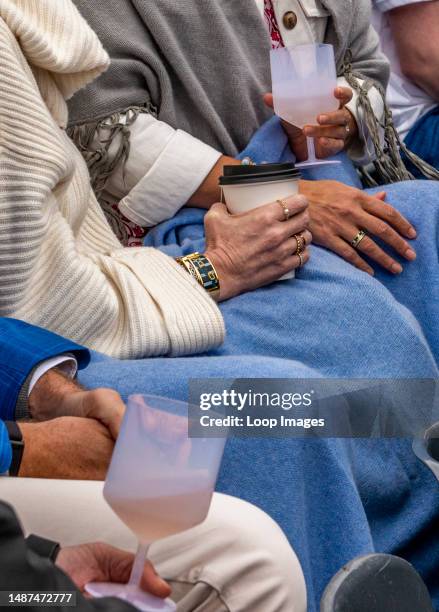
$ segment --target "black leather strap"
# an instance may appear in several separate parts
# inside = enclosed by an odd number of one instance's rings
[[[9,471],[9,476],[18,476],[24,450],[24,443],[21,432],[16,422],[12,421],[6,421],[5,424],[7,428],[12,448],[12,462]]]

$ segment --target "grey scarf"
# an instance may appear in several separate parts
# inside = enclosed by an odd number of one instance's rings
[[[104,118],[133,106],[155,108],[160,119],[173,127],[189,132],[209,144],[230,155],[234,155],[247,144],[253,133],[270,114],[262,102],[262,94],[270,89],[269,68],[269,42],[254,0],[108,0],[75,0],[75,4],[97,33],[112,59],[111,69],[93,84],[73,98],[70,104],[71,125]],[[268,40],[265,48],[261,43],[264,37]]]
[[[228,155],[234,156],[247,145],[253,134],[271,114],[263,103],[262,94],[270,90],[269,50],[270,42],[254,0],[74,0],[77,7],[98,35],[112,60],[111,68],[94,83],[77,94],[69,103],[70,119],[70,134],[86,158],[96,191],[101,193],[107,178],[129,155],[129,130],[120,120],[120,113],[129,111],[129,123],[135,121],[139,113],[148,112],[175,128],[182,129]],[[388,66],[383,56],[376,52],[377,42],[369,31],[370,0],[321,0],[332,15],[325,40],[335,46],[338,74],[344,74],[358,89],[358,76],[384,90],[388,76]],[[393,141],[391,153],[382,150],[378,142],[379,172],[389,181],[409,178]],[[109,147],[116,134],[122,135],[120,148],[115,156],[109,156]],[[360,103],[367,109],[367,90],[360,98]],[[345,62],[351,51],[356,62]],[[91,146],[98,135],[101,147]]]

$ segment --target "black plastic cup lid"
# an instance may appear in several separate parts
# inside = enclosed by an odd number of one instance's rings
[[[281,164],[240,165],[224,166],[223,175],[219,180],[220,186],[237,185],[270,182],[275,182],[287,180],[299,180],[302,176],[299,170],[295,167],[293,163],[283,163]]]

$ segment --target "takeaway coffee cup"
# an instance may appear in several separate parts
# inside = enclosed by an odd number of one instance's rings
[[[224,166],[223,175],[219,180],[225,202],[230,213],[235,214],[243,213],[272,202],[294,196],[299,193],[299,181],[301,177],[300,171],[291,163],[277,164],[245,165]],[[294,278],[295,274],[293,270],[279,280],[285,280]]]
[[[266,204],[287,198],[298,194],[301,175],[300,171],[291,163],[281,164],[241,165],[223,167],[224,174],[220,179],[220,183],[228,210],[233,214],[243,213]]]

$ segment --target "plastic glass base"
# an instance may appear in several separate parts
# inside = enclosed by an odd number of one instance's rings
[[[177,608],[175,603],[169,599],[164,600],[153,596],[141,590],[140,588],[116,583],[98,583],[88,583],[85,588],[86,592],[93,597],[97,598],[106,597],[115,597],[127,601],[140,611],[145,612],[176,612]]]
[[[312,168],[313,167],[325,165],[332,165],[341,164],[341,161],[337,160],[323,160],[316,157],[315,145],[313,137],[307,137],[306,140],[307,141],[308,157],[307,161],[300,163],[294,165],[300,169]]]
[[[341,161],[337,160],[324,160],[314,159],[316,160],[312,160],[295,164],[295,167],[299,169],[303,169],[315,167],[325,165],[334,165],[341,164]]]

